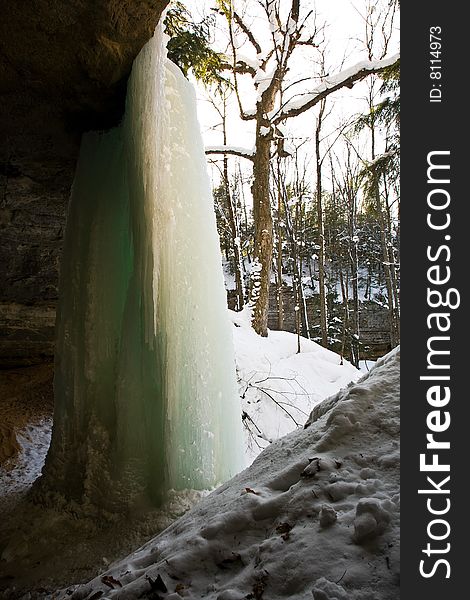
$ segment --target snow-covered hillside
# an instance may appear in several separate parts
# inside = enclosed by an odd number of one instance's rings
[[[250,325],[250,310],[246,308],[240,313],[229,311],[230,317],[234,325],[234,342],[238,381],[243,413],[246,465],[250,464],[253,460],[271,441],[276,440],[304,424],[313,407],[321,401],[361,376],[361,372],[337,354],[306,338],[300,338],[301,352],[298,354],[297,335],[282,331],[270,331],[268,337],[264,338],[256,334]]]
[[[142,598],[230,600],[254,599],[339,600],[396,600],[399,594],[399,350],[395,350],[380,361],[365,377],[314,408],[305,429],[297,430],[269,446],[249,468],[219,488],[167,529],[129,557],[116,563],[107,573],[76,589],[63,592],[63,597],[78,600],[101,598],[126,599]]]
[[[303,425],[314,406],[352,381],[359,379],[361,373],[346,360],[341,361],[340,356],[305,338],[300,338],[300,353],[298,353],[297,336],[285,331],[270,331],[268,337],[264,338],[257,335],[250,325],[250,311],[247,307],[240,313],[229,311],[231,319],[235,327],[233,332],[239,391],[242,403],[245,444],[246,465],[251,464],[258,454],[271,442]]]

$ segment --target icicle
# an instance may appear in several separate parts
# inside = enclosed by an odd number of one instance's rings
[[[167,61],[160,29],[137,57],[128,86],[126,115],[122,126],[106,134],[85,134],[70,203],[62,266],[57,331],[54,428],[51,447],[36,494],[43,499],[54,492],[68,499],[113,511],[148,501],[158,504],[167,489],[207,489],[235,474],[242,466],[240,408],[236,388],[232,338],[228,319],[219,245],[201,135],[197,123],[195,92],[176,67]]]

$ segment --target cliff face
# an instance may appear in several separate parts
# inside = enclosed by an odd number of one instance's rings
[[[0,0],[0,173],[0,367],[35,363],[52,356],[59,264],[66,209],[82,132],[91,129],[106,129],[117,124],[123,114],[127,79],[134,59],[152,34],[168,0],[34,0],[18,3]]]

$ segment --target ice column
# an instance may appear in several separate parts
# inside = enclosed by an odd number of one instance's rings
[[[241,435],[241,413],[236,388],[232,335],[227,315],[219,245],[202,140],[197,119],[195,91],[175,66],[166,59],[160,30],[136,58],[128,86],[125,117],[121,127],[103,134],[91,133],[84,136],[70,203],[62,263],[57,328],[54,429],[51,446],[36,494],[43,499],[60,496],[78,503],[113,510],[161,501],[167,489],[207,489],[235,474],[242,466]]]

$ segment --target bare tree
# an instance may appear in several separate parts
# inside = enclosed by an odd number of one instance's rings
[[[224,154],[223,161],[222,182],[227,213],[227,219],[231,235],[231,249],[233,257],[233,262],[232,266],[235,277],[236,293],[236,310],[241,311],[245,302],[245,290],[243,272],[243,261],[241,245],[241,239],[236,207],[231,192],[230,187],[228,163],[228,154]],[[231,92],[229,88],[225,87],[220,89],[220,102],[214,97],[210,98],[210,102],[218,114],[221,120],[220,125],[222,129],[223,145],[228,146],[227,131],[227,104],[229,96]]]
[[[283,125],[287,120],[295,117],[320,104],[326,97],[340,89],[349,88],[372,73],[377,73],[396,61],[396,57],[381,61],[367,60],[328,77],[313,72],[306,78],[299,78],[296,82],[289,81],[287,76],[294,53],[301,47],[317,48],[321,32],[316,25],[315,13],[306,1],[301,7],[301,0],[293,0],[288,4],[279,0],[259,0],[270,42],[264,49],[249,24],[245,14],[233,0],[218,0],[220,9],[226,19],[230,54],[227,65],[233,76],[233,83],[241,119],[255,122],[255,143],[253,151],[227,147],[209,148],[210,153],[234,154],[251,160],[253,164],[253,182],[252,187],[254,226],[254,258],[252,272],[251,302],[253,307],[252,326],[261,335],[266,336],[269,302],[269,292],[273,255],[273,222],[270,198],[270,162],[276,152],[283,152]],[[239,80],[240,76],[250,76],[256,99],[255,109],[249,110],[245,108],[240,91]],[[239,51],[241,39],[251,46],[256,55],[255,61],[245,58]],[[295,85],[301,82],[311,82],[309,93],[295,94]]]
[[[326,294],[325,271],[325,240],[322,197],[323,190],[322,185],[322,167],[323,161],[320,150],[320,139],[323,120],[325,114],[326,98],[320,102],[320,109],[317,117],[315,131],[316,180],[316,202],[317,216],[318,238],[318,264],[319,286],[320,314],[320,330],[322,345],[328,347],[328,324]]]
[[[357,218],[359,207],[360,173],[360,162],[357,155],[357,150],[353,149],[351,141],[345,137],[345,147],[343,164],[337,159],[338,167],[335,171],[331,163],[333,189],[341,203],[341,210],[346,218],[346,230],[343,236],[343,245],[347,260],[347,268],[344,281],[342,270],[340,270],[341,286],[344,311],[343,347],[344,348],[346,334],[349,339],[351,361],[357,368],[359,364],[360,318],[359,285],[359,253],[358,249],[359,239],[357,228]],[[352,312],[349,307],[349,301],[352,301]],[[350,288],[352,297],[350,297]]]

